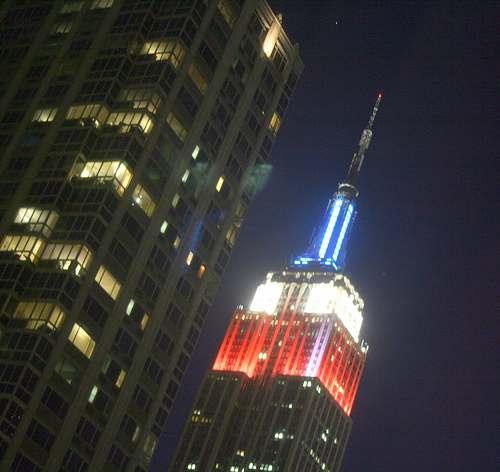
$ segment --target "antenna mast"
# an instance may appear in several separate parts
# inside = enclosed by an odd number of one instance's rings
[[[356,182],[357,178],[363,162],[365,150],[368,148],[372,135],[373,134],[371,130],[381,99],[382,95],[379,94],[367,127],[363,132],[359,144],[359,148],[358,152],[354,156],[348,173],[347,184],[354,186]]]

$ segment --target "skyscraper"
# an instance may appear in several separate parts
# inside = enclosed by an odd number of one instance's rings
[[[358,151],[352,161],[347,180],[341,184],[328,206],[324,222],[305,253],[282,271],[269,273],[265,282],[258,287],[250,307],[246,311],[241,306],[235,311],[213,366],[204,377],[170,468],[170,472],[195,470],[232,472],[253,471],[321,471],[334,472],[339,469],[352,425],[350,415],[369,346],[359,339],[364,303],[349,280],[342,272],[346,258],[346,242],[355,217],[356,180],[372,135],[371,129],[380,101],[379,95],[367,128],[363,132]]]
[[[243,220],[296,83],[304,66],[282,29],[281,23],[264,0],[7,0],[0,7],[0,340],[0,469],[14,471],[146,471]]]

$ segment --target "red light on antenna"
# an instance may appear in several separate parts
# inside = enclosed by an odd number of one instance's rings
[[[381,98],[382,94],[380,92],[378,97]]]

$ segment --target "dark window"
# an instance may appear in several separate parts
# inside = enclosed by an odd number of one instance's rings
[[[146,391],[139,386],[136,386],[132,399],[137,406],[146,412],[148,412],[150,407],[152,403],[152,399],[151,398],[146,392]]]
[[[100,437],[101,433],[90,421],[84,418],[81,418],[77,427],[76,431],[75,436],[77,436],[83,440],[92,447],[95,448]]]
[[[114,343],[117,344],[126,355],[132,357],[135,352],[137,347],[137,343],[129,333],[121,327],[119,327],[117,333],[115,337]]]
[[[50,431],[35,420],[32,420],[27,432],[27,436],[29,437],[44,450],[49,451],[55,439],[55,435],[50,432]]]
[[[145,365],[144,370],[149,377],[156,383],[159,384],[163,376],[164,372],[160,365],[150,357],[148,357],[148,358]]]
[[[155,344],[164,352],[169,356],[170,356],[174,348],[174,344],[171,338],[160,328],[156,336],[155,340]]]
[[[68,409],[69,405],[62,397],[51,388],[47,387],[42,398],[42,403],[50,410],[56,415],[63,420]]]
[[[124,216],[121,223],[122,225],[133,238],[139,243],[144,233],[144,230],[138,222],[133,218],[131,214],[127,211]]]

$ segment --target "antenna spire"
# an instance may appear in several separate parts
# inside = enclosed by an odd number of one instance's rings
[[[363,162],[365,150],[368,148],[372,135],[373,134],[371,130],[382,96],[383,95],[379,94],[367,127],[363,132],[359,144],[359,148],[358,152],[354,155],[348,174],[347,183],[354,186]]]

